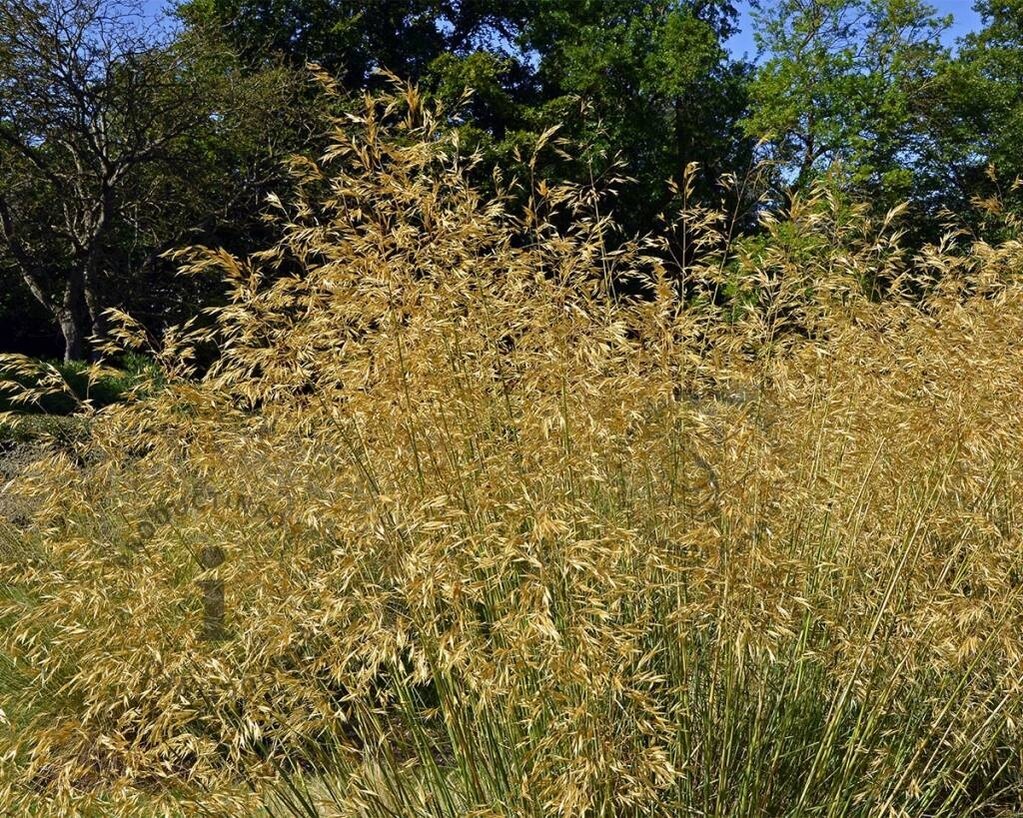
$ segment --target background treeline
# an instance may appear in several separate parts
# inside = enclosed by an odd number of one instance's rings
[[[219,282],[178,276],[164,252],[190,243],[223,246],[238,254],[266,243],[266,196],[288,184],[285,159],[320,151],[327,104],[309,79],[308,63],[321,64],[352,102],[388,81],[382,69],[417,82],[423,94],[443,100],[467,150],[481,152],[480,181],[532,173],[607,189],[624,235],[659,231],[665,215],[684,205],[673,181],[694,161],[703,169],[692,195],[732,214],[738,226],[756,231],[760,210],[786,208],[794,194],[824,179],[844,196],[869,202],[879,213],[908,201],[901,225],[917,247],[943,236],[951,225],[994,240],[1014,197],[1013,182],[1023,171],[1023,0],[977,0],[982,26],[951,49],[941,37],[951,22],[921,0],[763,0],[753,14],[759,60],[737,58],[725,45],[739,24],[737,3],[717,0],[184,0],[167,23],[155,24],[145,10],[104,0],[6,0],[0,7],[0,336],[1,349],[76,360],[90,357],[90,337],[103,331],[103,312],[111,306],[129,311],[154,334],[218,301]],[[559,128],[538,166],[524,162],[555,125]]]

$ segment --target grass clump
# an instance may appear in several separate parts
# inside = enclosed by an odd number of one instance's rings
[[[735,242],[722,215],[686,210],[675,231],[690,243],[682,269],[667,269],[655,238],[607,245],[615,226],[591,191],[565,185],[485,198],[469,181],[472,164],[413,89],[367,101],[364,115],[339,123],[320,162],[297,164],[294,200],[276,204],[280,243],[246,260],[203,249],[181,253],[187,270],[223,274],[232,292],[207,329],[181,328],[161,352],[163,390],[95,413],[87,437],[37,463],[9,489],[33,499],[32,524],[8,528],[5,549],[4,800],[15,808],[75,811],[102,800],[109,813],[152,809],[366,816],[958,816],[1010,814],[1021,807],[1020,583],[1018,385],[1023,374],[1021,245],[942,247],[908,258],[893,227],[818,189],[749,242]],[[221,356],[199,375],[195,351],[213,344]]]

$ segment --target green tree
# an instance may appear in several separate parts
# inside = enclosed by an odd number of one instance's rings
[[[949,59],[940,37],[951,20],[937,16],[933,8],[920,0],[783,0],[768,7],[761,6],[755,16],[756,42],[766,57],[751,86],[751,114],[745,122],[746,133],[766,141],[770,158],[777,163],[783,186],[800,189],[825,172],[836,174],[843,185],[886,207],[915,194],[921,157],[926,155],[928,132],[923,126],[939,85],[939,70]]]
[[[386,69],[406,78],[420,80],[433,60],[445,53],[467,54],[516,37],[516,24],[524,17],[526,0],[347,0],[185,0],[179,8],[180,17],[189,25],[217,24],[242,55],[251,59],[279,53],[299,68],[312,61],[321,65],[351,91],[374,84],[374,69]]]
[[[637,183],[622,191],[617,215],[627,228],[647,229],[671,197],[668,179],[679,178],[688,163],[701,163],[708,179],[749,167],[752,143],[741,130],[740,122],[745,110],[749,65],[731,58],[723,44],[735,30],[737,12],[733,3],[708,0],[584,0],[570,4],[542,0],[526,31],[524,46],[540,56],[537,74],[546,121],[565,119],[568,133],[609,156],[620,155]]]
[[[255,182],[268,172],[268,160],[281,133],[279,112],[291,96],[283,72],[242,75],[232,53],[198,31],[163,41],[130,10],[96,0],[10,0],[0,7],[0,268],[17,277],[60,328],[67,360],[89,356],[89,336],[101,332],[104,308],[122,304],[132,290],[133,278],[162,251],[185,239],[191,230],[233,213],[239,200],[250,195]]]
[[[981,30],[966,37],[960,60],[972,70],[977,80],[971,87],[983,101],[982,116],[975,129],[978,135],[977,152],[984,153],[1002,176],[1012,179],[1023,175],[1023,0],[980,0],[974,8],[982,15],[983,25]]]
[[[602,172],[602,157],[621,157],[635,183],[621,188],[618,215],[629,230],[647,229],[671,196],[667,178],[679,175],[688,162],[701,162],[708,178],[748,165],[752,143],[738,125],[744,110],[749,65],[730,59],[723,43],[736,27],[736,8],[732,0],[454,0],[367,0],[339,3],[316,0],[187,0],[180,10],[184,21],[215,21],[237,47],[253,54],[281,52],[293,65],[315,60],[337,76],[343,87],[355,93],[383,81],[372,71],[382,68],[421,83],[427,91],[455,103],[469,87],[475,92],[461,113],[464,142],[488,154],[492,164],[509,165],[517,148],[529,148],[550,126],[562,125],[561,135],[591,149],[551,164],[545,171],[569,179],[588,182],[590,171]]]
[[[913,196],[919,221],[924,221],[923,237],[932,238],[947,223],[970,227],[993,240],[1004,223],[1005,205],[1019,206],[1018,189],[1014,191],[1014,182],[1023,172],[1023,2],[1019,0],[981,0],[974,5],[982,20],[981,28],[959,40],[957,52],[945,55],[935,61],[932,80],[919,89],[913,108],[914,113],[911,164],[907,164],[913,174]]]
[[[1013,183],[1023,175],[1023,0],[981,0],[974,5],[982,20],[982,28],[964,37],[956,59],[948,63],[943,74],[943,93],[940,106],[934,106],[932,119],[936,150],[947,169],[947,187],[942,203],[946,209],[969,216],[977,226],[984,226],[985,208],[977,209],[978,201],[999,193],[1003,204],[1020,205],[1018,195],[1013,195]]]

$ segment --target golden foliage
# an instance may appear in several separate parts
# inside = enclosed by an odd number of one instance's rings
[[[223,275],[231,297],[206,326],[182,327],[159,353],[168,383],[155,394],[93,413],[90,435],[43,460],[5,491],[28,495],[35,510],[31,525],[10,533],[4,565],[6,653],[16,674],[0,725],[6,803],[52,810],[214,809],[239,814],[286,780],[331,815],[963,815],[1020,805],[1021,634],[1019,384],[1023,382],[1021,245],[933,248],[914,260],[900,249],[894,220],[872,225],[862,210],[816,190],[750,240],[731,241],[725,216],[689,208],[674,230],[695,248],[676,270],[653,238],[606,247],[614,227],[589,190],[542,184],[485,198],[470,181],[473,165],[413,89],[366,101],[365,114],[338,123],[320,161],[296,163],[296,197],[273,203],[280,242],[249,260],[195,248],[179,255],[189,273]],[[204,642],[201,582],[224,583],[227,638]],[[285,788],[269,808],[300,813],[297,790]],[[219,358],[200,374],[194,361],[212,343]],[[214,568],[197,557],[213,545],[226,557]],[[120,341],[138,337],[125,320]]]

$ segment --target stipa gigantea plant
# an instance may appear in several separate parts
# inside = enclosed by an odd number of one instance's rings
[[[33,522],[12,532],[4,572],[5,653],[17,674],[4,706],[4,800],[12,809],[198,812],[374,816],[880,815],[963,816],[1016,808],[1020,795],[1018,410],[1023,294],[1005,271],[1019,260],[1014,245],[907,259],[891,230],[818,190],[755,240],[735,241],[721,215],[692,210],[683,229],[700,247],[670,271],[653,239],[605,246],[614,226],[584,189],[535,185],[520,211],[507,197],[484,198],[467,180],[468,158],[413,88],[367,100],[364,114],[338,123],[321,160],[296,162],[296,196],[275,204],[280,242],[247,260],[204,249],[180,254],[189,271],[224,275],[231,298],[204,329],[185,328],[168,340],[163,389],[95,414],[88,438],[38,464],[12,488],[34,500]],[[225,590],[223,639],[204,641],[204,588]],[[944,264],[963,286],[917,287]],[[220,357],[202,374],[193,364],[200,345],[215,345]]]

